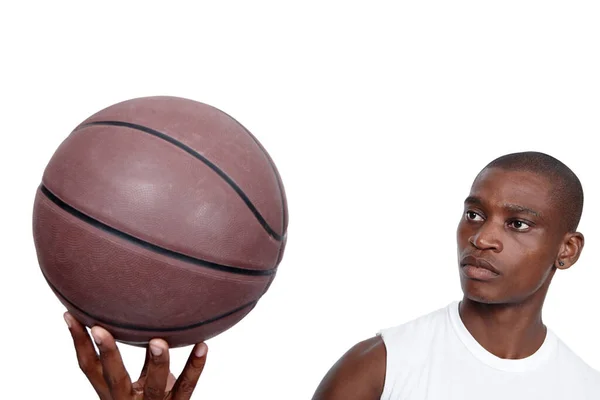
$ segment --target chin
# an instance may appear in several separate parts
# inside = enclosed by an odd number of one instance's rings
[[[485,304],[501,304],[506,302],[506,298],[505,298],[497,293],[484,283],[471,280],[461,280],[461,284],[463,293],[465,298],[474,302]]]
[[[503,301],[489,297],[483,296],[482,295],[465,293],[465,298],[473,302],[483,304],[489,305],[500,304],[504,303]]]

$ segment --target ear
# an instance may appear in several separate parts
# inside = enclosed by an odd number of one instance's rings
[[[555,265],[557,269],[565,270],[569,268],[577,262],[583,249],[585,240],[583,234],[577,232],[566,234],[560,249]]]

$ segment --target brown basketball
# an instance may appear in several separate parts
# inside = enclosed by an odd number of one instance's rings
[[[33,217],[33,234],[41,271],[54,293],[73,315],[88,326],[104,326],[120,341],[141,346],[154,337],[163,337],[173,348],[206,340],[232,327],[252,310],[273,280],[285,249],[287,224],[287,206],[284,188],[274,163],[256,138],[236,120],[214,107],[187,99],[172,97],[146,97],[121,102],[96,113],[78,126],[57,149],[46,168],[35,198]]]

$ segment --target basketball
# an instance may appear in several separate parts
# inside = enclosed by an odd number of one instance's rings
[[[171,347],[180,347],[207,340],[234,326],[253,309],[272,283],[284,253],[288,220],[286,196],[281,178],[269,154],[248,130],[225,112],[204,103],[178,97],[158,96],[132,99],[109,106],[86,119],[71,132],[53,154],[43,173],[33,206],[33,236],[40,269],[51,290],[71,313],[88,327],[99,325],[110,331],[117,341],[142,346],[155,336],[165,339]]]

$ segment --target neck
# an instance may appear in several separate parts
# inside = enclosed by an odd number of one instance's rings
[[[548,287],[542,288],[533,296],[522,302],[510,304],[486,304],[469,299],[465,296],[460,304],[459,312],[464,325],[471,334],[485,349],[499,358],[508,359],[521,359],[533,355],[542,345],[546,337],[547,329],[542,320],[542,308]]]

